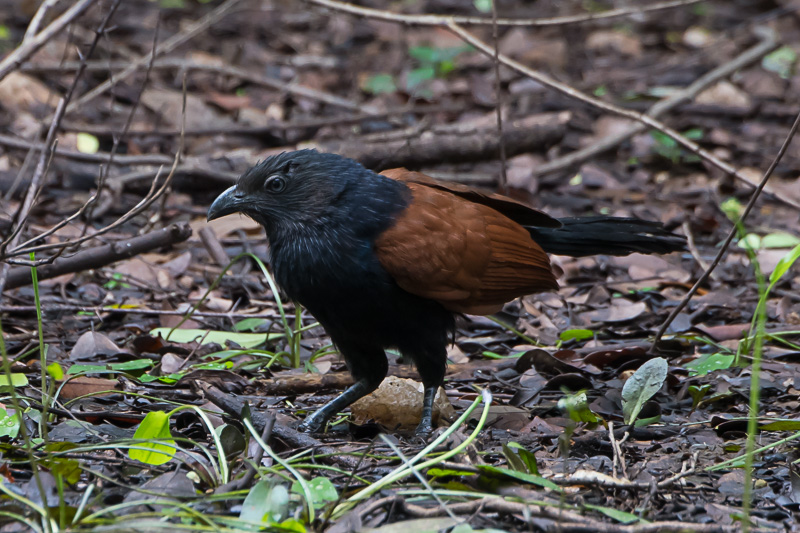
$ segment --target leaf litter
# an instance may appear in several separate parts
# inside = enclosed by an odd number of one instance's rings
[[[156,449],[94,449],[58,465],[43,453],[45,490],[66,472],[65,498],[76,503],[99,471],[123,484],[191,501],[196,509],[299,531],[304,530],[301,489],[264,471],[244,487],[246,499],[201,497],[240,477],[258,452],[215,441],[214,434],[246,435],[241,412],[209,414],[210,427],[195,410],[173,411],[177,405],[211,406],[208,386],[246,404],[254,416],[274,411],[281,429],[348,384],[349,376],[313,317],[285,302],[282,316],[268,282],[247,259],[200,301],[221,271],[198,236],[206,206],[236,172],[273,153],[310,143],[474,120],[495,121],[494,67],[444,30],[349,17],[308,6],[282,6],[236,13],[212,25],[213,39],[196,39],[164,59],[218,65],[258,66],[259,75],[318,92],[298,93],[207,71],[189,72],[187,166],[162,204],[103,238],[136,236],[154,224],[188,221],[196,232],[186,244],[41,283],[47,362],[67,370],[49,419],[49,439],[62,443],[108,442],[128,446],[136,431],[168,438]],[[792,147],[750,220],[741,246],[731,247],[715,276],[672,325],[661,364],[648,353],[652,336],[713,255],[730,226],[725,201],[746,202],[750,189],[707,166],[663,136],[644,133],[580,166],[541,176],[534,167],[628,128],[628,121],[566,100],[503,68],[504,112],[515,118],[564,109],[572,113],[561,141],[509,159],[511,193],[557,217],[596,213],[649,218],[691,232],[696,250],[668,257],[556,258],[562,289],[512,302],[497,317],[512,330],[480,317],[459,318],[445,393],[458,415],[481,398],[477,388],[493,392],[484,427],[473,441],[468,438],[482,414],[475,410],[441,450],[469,443],[454,459],[427,469],[427,482],[439,492],[512,496],[539,503],[529,508],[453,508],[475,528],[557,531],[562,521],[546,507],[563,503],[598,527],[673,521],[723,529],[738,524],[745,478],[737,459],[745,449],[753,317],[760,294],[748,254],[752,251],[767,279],[797,243],[797,211],[800,158]],[[714,2],[613,22],[570,26],[568,39],[560,28],[502,28],[501,51],[527,64],[564,77],[583,90],[644,112],[655,99],[689,83],[754,43],[747,28],[762,16],[791,44],[800,34],[796,19],[773,14],[774,2]],[[292,440],[287,432],[269,442],[281,460],[292,460],[312,486],[313,504],[323,513],[339,510],[314,526],[332,531],[350,526],[450,528],[454,523],[412,478],[367,501],[342,507],[342,500],[401,465],[394,450],[374,435],[385,429],[408,458],[422,448],[387,419],[379,426],[367,410],[356,423],[344,416],[319,443]],[[798,480],[794,442],[800,406],[800,275],[796,265],[783,271],[766,300],[758,444],[767,447],[755,457],[751,519],[757,528],[792,530],[798,524]],[[789,44],[706,89],[696,100],[670,111],[669,124],[760,179],[797,110],[796,52]],[[56,102],[54,92],[70,75],[43,67],[54,60],[77,61],[75,35],[64,33],[0,83],[5,111],[2,133],[28,139]],[[174,154],[182,97],[178,67],[156,67],[124,143],[127,154]],[[0,310],[11,372],[28,377],[17,389],[41,413],[41,374],[32,288],[9,290]],[[26,238],[60,221],[86,200],[98,169],[77,158],[56,157]],[[150,50],[153,17],[162,16],[164,34],[173,34],[212,7],[149,3],[124,5],[125,31],[108,34],[111,60],[123,60]],[[135,92],[126,84],[69,116],[60,148],[78,150],[78,134],[91,134],[104,152],[122,130]],[[266,258],[264,235],[248,218],[230,217],[210,223],[228,257],[249,251]],[[123,179],[134,166],[114,166],[115,194],[93,221],[100,228],[139,201],[148,181]],[[444,162],[421,170],[462,180],[474,175],[496,186],[498,162]],[[497,4],[502,16],[552,16],[581,12],[581,2],[540,2],[535,13],[524,6]],[[9,192],[26,154],[3,143],[0,147],[0,187]],[[33,487],[30,469],[7,461],[6,483],[22,491]],[[112,487],[88,505],[92,511],[130,499]],[[4,9],[0,24],[21,39],[27,20]],[[95,230],[75,223],[47,238],[52,243]],[[426,14],[464,8],[430,0],[413,7]],[[13,194],[0,210],[0,230],[20,203]],[[416,372],[392,355],[392,374],[413,379]],[[97,8],[76,24],[89,31],[103,15]],[[359,109],[412,111],[354,119]],[[347,471],[334,466],[351,454],[366,454]],[[204,453],[229,452],[225,469]],[[141,429],[148,415],[161,421],[150,434]],[[277,468],[275,459],[263,454],[256,466]],[[90,84],[104,80],[103,69],[89,72]],[[635,386],[652,363],[659,371]],[[125,512],[152,510],[139,500]],[[181,318],[198,303],[189,321]]]

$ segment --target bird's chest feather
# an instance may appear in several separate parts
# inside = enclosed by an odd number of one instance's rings
[[[290,237],[271,243],[271,260],[276,280],[287,295],[309,308],[334,307],[339,302],[360,298],[364,295],[378,295],[393,283],[378,261],[373,249],[373,244],[367,239],[358,239],[347,233],[328,229],[316,231],[297,232]]]

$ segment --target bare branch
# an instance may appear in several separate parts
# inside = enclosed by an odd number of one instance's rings
[[[3,59],[0,63],[0,80],[17,68],[29,57],[83,13],[95,0],[79,0],[67,10],[67,11],[54,21],[41,32],[29,39],[25,39],[20,46]]]
[[[800,125],[800,113],[798,113],[792,126],[776,156],[753,193],[738,221],[732,227],[726,239],[712,262],[703,274],[695,283],[678,305],[674,307],[669,316],[662,325],[657,333],[651,349],[657,352],[659,343],[669,326],[678,315],[686,306],[698,289],[706,282],[713,271],[720,262],[737,233],[752,210],[762,191],[786,152]]]
[[[482,17],[438,15],[434,14],[413,15],[396,13],[382,10],[364,7],[335,0],[305,0],[310,3],[353,15],[392,22],[420,25],[447,26],[451,21],[458,24],[473,25],[490,25],[494,23],[492,18]],[[648,6],[641,6],[608,10],[603,12],[550,18],[522,19],[512,18],[496,18],[496,24],[502,26],[518,26],[535,27],[556,26],[610,19],[645,13],[650,13],[698,3],[702,0],[670,0],[652,4]]]

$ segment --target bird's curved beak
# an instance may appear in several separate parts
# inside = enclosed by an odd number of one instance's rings
[[[242,201],[242,197],[236,195],[236,186],[234,185],[226,190],[217,197],[209,208],[207,215],[207,222],[233,213],[240,211]]]

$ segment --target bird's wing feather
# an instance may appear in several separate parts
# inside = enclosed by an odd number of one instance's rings
[[[485,205],[472,202],[446,191],[407,180],[413,198],[407,209],[400,214],[394,224],[379,236],[375,243],[375,251],[381,264],[403,289],[422,297],[436,300],[452,311],[474,314],[487,314],[501,310],[503,304],[520,295],[558,288],[547,255],[531,238],[525,229],[499,212]]]
[[[485,205],[499,212],[523,226],[554,228],[561,227],[561,223],[556,219],[523,203],[499,194],[479,190],[454,182],[441,182],[421,173],[410,171],[404,168],[396,168],[381,172],[381,174],[395,180],[423,185],[435,189],[448,192],[472,202]]]

